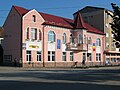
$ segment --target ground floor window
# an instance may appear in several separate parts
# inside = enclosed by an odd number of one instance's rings
[[[26,51],[26,61],[31,61],[31,51]]]
[[[87,59],[88,61],[92,61],[92,54],[91,53],[87,53]]]
[[[83,53],[83,60],[87,61],[86,60],[86,53]]]
[[[106,58],[106,62],[105,60],[106,65],[110,65],[110,58]]]
[[[52,51],[52,61],[55,61],[55,51]]]
[[[50,51],[48,51],[48,61],[50,61]]]
[[[4,60],[7,61],[12,61],[12,55],[4,55]]]
[[[117,58],[111,58],[112,63],[113,62],[117,62]]]
[[[100,53],[96,53],[96,61],[101,61],[101,54]]]
[[[37,61],[41,61],[41,51],[37,51]]]
[[[120,62],[120,58],[117,58],[117,62]]]
[[[73,52],[70,52],[70,61],[73,61]]]
[[[55,61],[55,51],[48,51],[48,61]]]
[[[62,52],[62,60],[65,61],[66,61],[66,52]]]

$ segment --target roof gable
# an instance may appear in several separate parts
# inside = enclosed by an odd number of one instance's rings
[[[86,28],[84,24],[84,22],[80,13],[78,12],[74,21],[74,28],[77,29],[85,29]]]

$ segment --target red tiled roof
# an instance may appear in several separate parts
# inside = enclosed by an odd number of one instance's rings
[[[89,32],[90,32],[98,34],[105,34],[103,32],[97,29],[86,23],[84,23],[88,31]]]
[[[69,28],[73,28],[72,23],[73,25],[73,20],[69,19],[56,16],[52,15],[39,12],[41,16],[42,16],[45,21],[44,24],[46,24],[58,26]]]
[[[13,6],[18,12],[18,13],[22,16],[28,12],[30,11],[26,9],[18,6]]]
[[[45,21],[43,24],[51,25],[63,27],[67,28],[76,29],[74,28],[79,29],[85,28],[89,31],[87,32],[90,32],[98,34],[104,34],[104,33],[97,29],[91,26],[86,23],[85,24],[80,14],[78,14],[78,18],[77,16],[76,20],[74,20],[70,19],[57,16],[51,15],[52,14],[47,14],[40,12],[39,12],[41,16],[42,16]],[[28,12],[31,11],[24,8],[17,6],[13,6],[21,16],[22,16]]]

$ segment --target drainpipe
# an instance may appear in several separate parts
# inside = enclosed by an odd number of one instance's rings
[[[42,29],[43,33],[43,37],[42,44],[43,49],[42,47],[43,51],[43,67],[45,67],[44,55],[44,46],[45,48],[44,43],[44,31],[45,25],[43,25],[43,31]]]

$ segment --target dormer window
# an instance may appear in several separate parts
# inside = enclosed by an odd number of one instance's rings
[[[32,21],[35,22],[36,22],[36,16],[34,14],[32,17]]]

